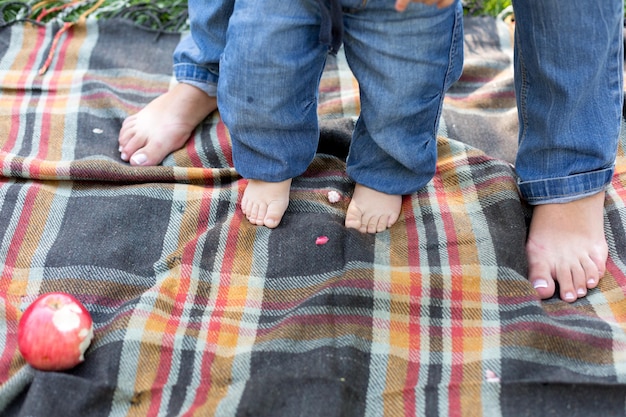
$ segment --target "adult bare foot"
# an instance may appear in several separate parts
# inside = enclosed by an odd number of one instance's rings
[[[529,279],[542,299],[553,297],[555,290],[555,281],[559,283],[561,299],[570,303],[587,294],[587,290],[596,287],[606,270],[608,250],[604,232],[604,203],[605,193],[601,192],[592,196],[562,204],[535,205],[526,247],[529,266]]]
[[[268,182],[257,180],[249,180],[242,199],[241,205],[243,213],[252,224],[274,228],[278,226],[288,206],[291,182],[293,180],[289,179],[281,182]]]
[[[402,199],[402,195],[392,195],[380,192],[360,184],[356,184],[352,199],[348,207],[346,215],[345,227],[357,229],[363,233],[374,233],[381,232],[392,226],[397,220],[401,211]]]
[[[118,140],[122,160],[127,161],[136,166],[151,166],[159,164],[169,154],[183,147],[197,126],[211,113],[217,109],[217,102],[215,97],[211,97],[201,90],[188,84],[179,83],[167,92],[155,99],[135,115],[129,116],[123,123]]]

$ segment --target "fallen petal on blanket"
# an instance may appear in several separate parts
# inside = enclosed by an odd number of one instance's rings
[[[330,239],[326,236],[319,236],[316,240],[316,245],[322,245],[326,244],[329,240]]]
[[[486,370],[485,375],[487,383],[488,382],[496,383],[500,382],[500,378],[498,377],[496,373],[490,370]]]
[[[333,190],[328,192],[328,199],[330,203],[336,203],[340,201],[341,199],[341,198],[340,194],[336,191]]]

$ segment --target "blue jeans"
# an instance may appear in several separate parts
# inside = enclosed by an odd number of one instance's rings
[[[345,54],[351,69],[360,84],[361,113],[356,125],[347,162],[347,174],[358,183],[389,194],[409,194],[420,189],[433,178],[436,165],[436,136],[444,93],[461,74],[463,49],[462,10],[460,2],[444,10],[414,2],[404,13],[395,12],[393,0],[342,0]],[[217,95],[220,113],[231,134],[235,168],[245,178],[276,182],[299,176],[306,170],[315,154],[319,137],[317,106],[319,83],[328,53],[328,46],[320,43],[321,14],[317,0],[237,0],[228,23],[225,46],[218,42],[210,46],[201,31],[202,40],[193,34],[195,46],[192,50],[205,50],[205,56],[196,57],[181,43],[176,53],[176,74],[179,80],[198,74],[192,67],[208,68],[205,81],[215,83],[215,74],[219,74]],[[203,24],[219,13],[209,10],[210,1],[192,1],[188,5],[199,10],[191,16]],[[209,70],[215,64],[208,64],[223,47],[218,72]]]
[[[219,77],[219,61],[225,47],[228,23],[233,10],[235,0],[188,0],[188,10],[190,22],[190,35],[183,38],[174,52],[174,74],[178,81],[193,85],[201,89],[214,98],[217,94],[217,85]]]
[[[521,194],[530,204],[539,204],[570,201],[601,192],[612,179],[622,116],[623,82],[623,0],[513,0],[515,15],[515,78],[520,127],[518,156],[515,164],[519,179],[518,183]]]

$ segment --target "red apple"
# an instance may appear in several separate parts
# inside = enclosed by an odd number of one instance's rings
[[[93,324],[91,316],[84,306],[70,294],[56,292],[42,295],[38,298],[24,311],[18,326],[18,348],[25,359],[32,367],[42,370],[51,371],[66,370],[75,366],[84,360],[84,353],[93,339]]]

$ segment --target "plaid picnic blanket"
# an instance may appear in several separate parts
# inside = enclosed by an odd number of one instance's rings
[[[466,64],[463,77],[451,91],[444,107],[437,174],[425,189],[404,199],[401,219],[387,232],[367,236],[342,226],[353,185],[345,174],[345,156],[354,119],[359,111],[358,88],[341,53],[329,59],[320,88],[320,152],[306,173],[293,181],[292,200],[280,228],[251,227],[237,208],[245,183],[232,168],[229,136],[217,113],[206,119],[186,146],[155,168],[134,168],[120,161],[116,137],[123,119],[169,88],[171,81],[171,53],[181,35],[144,30],[123,20],[88,20],[69,29],[52,45],[58,26],[17,23],[0,30],[0,363],[0,413],[4,416],[522,416],[623,416],[626,409],[626,167],[621,150],[616,176],[606,198],[606,230],[610,251],[607,274],[587,297],[569,305],[556,298],[540,301],[526,278],[524,244],[530,211],[518,197],[510,159],[516,148],[509,26],[503,22],[489,18],[466,19]],[[92,312],[96,336],[82,364],[66,372],[38,372],[25,364],[16,347],[17,324],[24,308],[40,294],[52,291],[72,292]],[[331,204],[326,195],[333,189],[343,197]],[[330,238],[324,246],[315,244],[319,235]],[[48,71],[38,71],[50,56]]]

